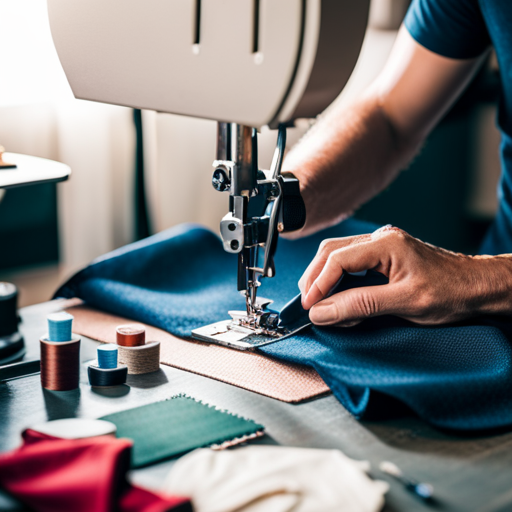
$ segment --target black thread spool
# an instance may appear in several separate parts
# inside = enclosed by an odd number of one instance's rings
[[[115,368],[100,368],[95,361],[89,365],[88,370],[89,382],[92,387],[109,387],[118,386],[126,383],[128,370],[127,365],[120,365]]]
[[[23,338],[18,331],[19,318],[17,312],[17,308],[18,290],[14,284],[6,282],[0,282],[0,364],[7,364],[15,361],[21,358],[25,353],[25,347]]]

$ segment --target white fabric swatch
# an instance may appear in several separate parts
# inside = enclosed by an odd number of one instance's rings
[[[354,461],[337,450],[325,450],[258,445],[221,451],[198,449],[180,459],[173,467],[162,487],[163,492],[178,495],[191,496],[195,512],[379,512],[384,504],[384,495],[389,488],[385,482],[371,480],[366,473],[369,469],[369,463],[365,461]]]

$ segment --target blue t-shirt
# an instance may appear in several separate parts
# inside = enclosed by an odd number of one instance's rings
[[[512,253],[512,0],[413,0],[405,19],[405,25],[412,37],[419,43],[431,51],[443,56],[455,59],[466,59],[476,57],[484,52],[492,45],[496,52],[500,68],[501,82],[498,125],[502,135],[501,148],[502,175],[499,190],[499,211],[480,251],[485,254]]]

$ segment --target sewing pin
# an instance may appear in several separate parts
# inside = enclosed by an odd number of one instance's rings
[[[431,500],[433,496],[433,488],[432,484],[419,482],[405,476],[400,468],[393,463],[388,461],[384,461],[380,463],[379,468],[382,472],[392,476],[403,484],[405,488],[420,498],[426,501]]]

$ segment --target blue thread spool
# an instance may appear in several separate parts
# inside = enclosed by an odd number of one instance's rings
[[[48,325],[48,340],[54,342],[67,342],[72,340],[72,328],[73,316],[65,312],[60,312],[58,313],[51,314],[47,317]]]
[[[97,349],[97,356],[98,364],[99,368],[104,369],[115,369],[117,366],[118,355],[118,351],[117,346],[108,344],[100,345]]]

